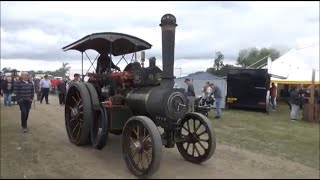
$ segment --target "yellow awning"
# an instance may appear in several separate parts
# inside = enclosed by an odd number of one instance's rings
[[[299,84],[297,85],[304,84],[312,84],[312,81],[290,81],[276,80],[271,80],[271,82],[281,84]],[[315,84],[320,85],[320,81],[315,81]]]

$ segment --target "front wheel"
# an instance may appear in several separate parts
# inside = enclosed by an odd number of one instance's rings
[[[208,118],[201,114],[192,112],[187,114],[181,121],[181,128],[178,133],[180,140],[177,144],[178,150],[184,159],[193,163],[201,163],[211,158],[215,151],[216,147],[216,137],[214,132],[213,127]]]
[[[125,162],[129,170],[136,176],[140,178],[146,178],[153,175],[157,171],[159,167],[162,156],[162,141],[158,130],[156,126],[152,120],[147,117],[143,116],[134,116],[128,120],[124,127],[122,135],[122,150]]]

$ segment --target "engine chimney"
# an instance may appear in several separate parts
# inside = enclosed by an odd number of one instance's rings
[[[149,67],[153,67],[152,68],[156,66],[156,58],[155,57],[151,57],[150,59],[149,57]]]
[[[176,17],[171,14],[165,14],[161,19],[161,24],[160,24],[162,31],[162,55],[163,71],[161,76],[162,82],[161,80],[161,85],[166,87],[173,88],[174,84],[174,59],[175,39],[175,29],[177,25],[176,22]]]

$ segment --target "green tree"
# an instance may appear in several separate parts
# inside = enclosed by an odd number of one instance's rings
[[[218,71],[223,65],[224,55],[219,51],[215,53],[214,65],[213,66],[214,70]]]
[[[214,68],[209,68],[205,71],[212,74],[216,76],[223,77],[223,76],[227,76],[229,69],[236,68],[238,68],[234,66],[229,64],[225,64],[227,65],[223,65],[218,71],[214,70]]]
[[[249,48],[247,49],[243,49],[239,51],[239,54],[237,60],[237,65],[239,65],[243,67],[247,67],[253,64],[255,64],[251,67],[254,68],[258,67],[267,62],[267,58],[268,56],[270,57],[272,61],[280,57],[280,52],[277,50],[273,48],[263,48],[259,50],[260,49],[254,48]],[[258,62],[256,62],[260,60],[262,61]]]
[[[1,70],[5,73],[9,73],[12,69],[9,67],[5,67]]]

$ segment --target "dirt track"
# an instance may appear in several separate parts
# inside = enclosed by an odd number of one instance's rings
[[[50,105],[36,103],[36,109],[31,109],[29,120],[29,125],[30,131],[25,134],[21,133],[20,124],[20,112],[18,106],[8,107],[1,106],[1,178],[135,178],[127,169],[122,156],[121,149],[121,137],[110,135],[106,147],[101,151],[93,149],[89,146],[85,147],[78,147],[70,143],[67,136],[64,124],[63,107],[59,106],[57,100],[57,96],[50,96]],[[153,178],[319,178],[319,169],[313,169],[300,164],[278,158],[253,153],[243,149],[237,149],[233,147],[221,144],[217,144],[217,149],[212,159],[201,165],[196,165],[185,161],[176,149],[163,149],[163,156],[160,168]]]

